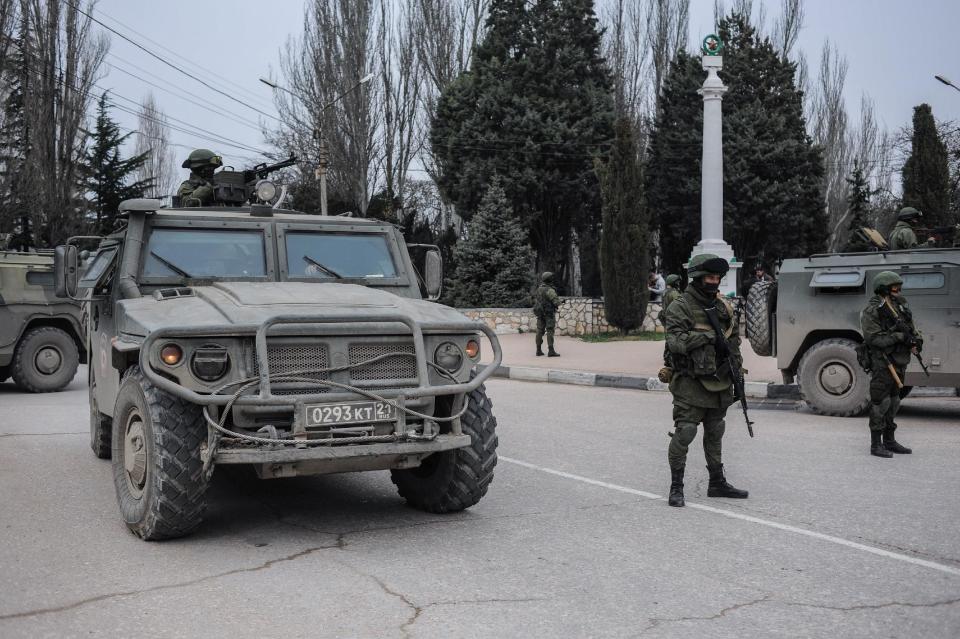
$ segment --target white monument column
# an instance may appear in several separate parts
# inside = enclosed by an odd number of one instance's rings
[[[722,139],[722,98],[727,89],[717,73],[722,67],[722,43],[716,35],[709,35],[704,40],[702,50],[702,67],[708,74],[700,90],[704,102],[703,127],[701,215],[701,240],[693,249],[691,257],[705,253],[712,253],[730,262],[730,270],[720,284],[720,292],[725,294],[736,291],[737,272],[741,265],[736,259],[732,247],[723,240],[723,162]]]

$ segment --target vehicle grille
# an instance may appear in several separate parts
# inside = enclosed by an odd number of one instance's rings
[[[327,368],[329,367],[329,349],[327,344],[321,342],[299,343],[287,343],[268,340],[268,354],[269,370],[271,375]],[[279,395],[290,395],[306,392],[303,383],[271,383],[273,393]],[[330,373],[316,373],[302,376],[317,379],[330,380]],[[254,353],[252,370],[254,375],[259,375],[259,363]],[[328,388],[310,387],[309,392],[328,392]]]
[[[414,381],[402,385],[416,385],[417,372],[414,343],[410,342],[393,342],[391,343],[357,343],[349,345],[349,360],[352,365],[385,355],[400,353],[405,355],[393,355],[359,368],[350,369],[351,381],[359,386],[363,386],[362,382],[367,381],[410,380]]]

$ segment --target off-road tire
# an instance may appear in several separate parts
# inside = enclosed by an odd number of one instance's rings
[[[814,412],[825,415],[848,417],[863,415],[869,406],[869,376],[858,363],[855,349],[857,344],[852,340],[840,338],[832,338],[816,343],[806,351],[800,361],[798,379],[801,397]]]
[[[43,326],[28,330],[17,346],[11,368],[13,380],[22,389],[34,393],[53,392],[61,390],[71,382],[76,373],[79,362],[79,352],[74,340],[67,332],[55,327]],[[55,369],[46,373],[39,367],[38,356],[45,350],[53,351],[59,358],[59,363]]]
[[[471,446],[436,453],[426,458],[418,468],[391,471],[392,480],[401,496],[412,507],[432,513],[444,513],[461,511],[476,504],[485,495],[492,480],[497,460],[496,450],[498,443],[496,432],[496,419],[492,412],[492,404],[485,392],[486,388],[482,385],[468,396],[468,408],[461,420],[463,433],[471,436]]]
[[[117,397],[112,430],[112,461],[114,481],[122,518],[132,532],[146,541],[181,537],[190,534],[201,524],[205,506],[206,485],[199,450],[207,434],[200,407],[177,398],[153,386],[138,367],[132,367],[124,377]],[[145,477],[137,495],[125,468],[125,438],[129,425],[139,419],[145,453]]]
[[[97,457],[101,459],[110,459],[112,444],[112,421],[110,417],[100,412],[96,398],[96,381],[91,373],[88,386],[90,419],[90,442],[91,448]]]
[[[759,356],[770,356],[773,352],[773,345],[772,340],[773,332],[772,328],[773,314],[776,309],[777,283],[772,281],[758,281],[752,285],[748,293],[746,305],[746,334],[753,350]]]
[[[7,367],[0,367],[0,383],[2,383],[6,381],[9,377],[9,368]]]

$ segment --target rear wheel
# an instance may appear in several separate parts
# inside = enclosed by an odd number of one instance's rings
[[[864,414],[869,404],[869,376],[858,363],[855,349],[857,344],[850,339],[834,338],[819,342],[806,351],[800,362],[798,378],[801,396],[814,412],[826,415],[841,416],[856,416]]]
[[[471,443],[468,447],[435,453],[426,458],[418,468],[391,471],[392,479],[402,497],[413,507],[432,513],[443,513],[460,511],[474,505],[485,495],[492,480],[497,459],[496,450],[498,443],[496,432],[496,419],[493,415],[491,402],[484,392],[486,388],[482,385],[469,395],[467,410],[461,419],[463,432],[471,436]]]
[[[79,362],[79,354],[77,346],[72,337],[62,329],[46,326],[29,329],[18,344],[12,366],[12,374],[14,381],[20,388],[34,393],[59,391],[70,383],[76,373]]]
[[[748,293],[746,305],[746,334],[753,350],[757,355],[766,356],[772,355],[773,350],[772,335],[772,319],[775,308],[777,289],[776,282],[770,281],[758,281],[752,285]]]
[[[155,388],[136,366],[124,377],[117,398],[112,431],[112,461],[114,481],[122,517],[129,529],[144,540],[155,540],[180,537],[191,533],[200,525],[205,507],[204,495],[207,488],[199,449],[207,434],[200,408]]]

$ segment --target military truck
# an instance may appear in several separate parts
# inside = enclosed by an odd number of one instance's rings
[[[14,382],[20,389],[34,393],[60,391],[74,378],[79,363],[86,361],[86,351],[82,337],[80,305],[69,300],[59,300],[54,294],[53,254],[0,251],[0,383],[12,376]]]
[[[184,536],[200,526],[211,473],[220,465],[249,465],[263,478],[389,469],[399,494],[413,507],[435,513],[458,511],[476,504],[487,491],[497,459],[496,421],[483,384],[501,360],[500,344],[490,328],[438,303],[443,271],[437,247],[416,245],[424,264],[418,273],[398,228],[382,221],[309,215],[258,204],[242,207],[162,208],[158,200],[129,200],[120,206],[127,226],[102,241],[84,275],[78,276],[77,249],[72,243],[56,248],[57,294],[82,300],[90,313],[87,329],[91,352],[89,391],[91,448],[99,458],[110,458],[121,516],[129,529],[146,541]],[[494,365],[477,372],[483,335],[492,344]]]
[[[858,365],[855,348],[863,340],[859,322],[860,313],[873,293],[873,278],[886,269],[898,273],[903,280],[903,290],[924,339],[922,355],[929,369],[929,376],[925,375],[915,357],[907,368],[901,395],[905,397],[913,386],[960,387],[960,249],[924,249],[838,254],[821,254],[802,259],[789,259],[782,262],[777,282],[759,282],[750,288],[746,306],[747,336],[756,354],[775,356],[785,384],[798,383],[801,396],[814,411],[828,415],[851,416],[864,414],[868,406],[869,375]]]

